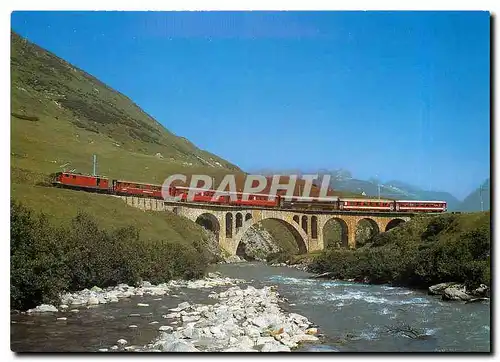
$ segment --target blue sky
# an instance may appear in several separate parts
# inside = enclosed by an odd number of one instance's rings
[[[171,131],[249,171],[262,168],[283,169],[297,168],[307,170],[344,168],[350,170],[354,177],[364,179],[377,175],[384,181],[395,179],[433,190],[445,190],[462,199],[490,176],[489,53],[489,12],[274,12],[219,13],[197,12],[172,13],[138,12],[16,12],[11,15],[13,30],[100,79],[129,97]]]

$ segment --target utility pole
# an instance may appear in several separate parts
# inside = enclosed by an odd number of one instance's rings
[[[377,183],[378,193],[378,198],[380,201],[380,182],[378,176],[378,174],[376,174]]]
[[[483,199],[482,195],[483,185],[481,185],[479,191],[480,196],[481,212],[483,212],[484,211],[483,206]]]
[[[96,165],[97,161],[96,160],[96,156],[97,155],[93,154],[93,176],[96,176]]]

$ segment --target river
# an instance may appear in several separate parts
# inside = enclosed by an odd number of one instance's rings
[[[311,279],[309,273],[286,267],[273,267],[260,263],[212,265],[211,271],[219,271],[225,276],[244,279],[254,286],[276,285],[280,294],[289,301],[283,307],[288,311],[303,315],[318,326],[321,333],[325,336],[323,345],[303,345],[298,351],[320,351],[337,350],[343,352],[402,352],[463,351],[490,352],[490,303],[480,303],[442,302],[439,297],[405,288]],[[101,348],[108,348],[121,338],[127,339],[129,345],[144,346],[157,336],[159,326],[168,324],[161,316],[181,302],[213,304],[217,301],[207,297],[212,290],[224,290],[226,286],[206,290],[181,288],[174,294],[166,295],[160,298],[150,296],[125,298],[116,303],[95,306],[88,309],[84,307],[78,312],[57,313],[57,317],[67,317],[65,321],[58,321],[53,313],[41,315],[29,315],[11,314],[11,350],[16,351],[96,351]],[[387,326],[400,326],[406,324],[429,336],[424,339],[414,339],[388,332]],[[148,303],[149,307],[138,307],[136,303]],[[129,328],[133,324],[138,328]]]

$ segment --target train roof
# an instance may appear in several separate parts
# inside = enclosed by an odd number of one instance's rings
[[[91,177],[108,179],[108,177],[107,176],[99,175],[93,175],[80,173],[67,171],[59,171],[55,173],[55,175],[62,174],[66,174],[79,176],[84,177]]]
[[[117,182],[128,183],[133,184],[146,185],[162,187],[162,185],[158,184],[145,183],[141,182],[132,181],[124,180],[114,180]]]
[[[397,202],[417,203],[446,203],[446,201],[430,200],[397,200]]]
[[[324,197],[313,197],[295,196],[291,196],[294,200],[303,201],[336,201],[339,199],[338,196]],[[286,196],[283,197],[287,198]]]
[[[378,199],[370,198],[340,198],[340,201],[350,201],[369,202],[393,202],[396,200],[390,199]]]

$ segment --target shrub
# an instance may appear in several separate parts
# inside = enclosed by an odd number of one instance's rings
[[[422,233],[421,237],[423,241],[433,241],[437,235],[447,228],[453,223],[454,219],[453,215],[438,215],[430,220],[425,231]]]
[[[74,291],[95,286],[106,287],[115,285],[119,283],[136,284],[143,280],[148,280],[154,283],[166,282],[173,278],[193,279],[203,276],[208,264],[207,254],[201,252],[203,246],[201,242],[193,245],[163,241],[142,241],[137,228],[130,226],[109,231],[100,228],[93,217],[81,212],[67,225],[59,227],[52,226],[44,214],[34,215],[27,207],[12,201],[11,206],[11,306],[16,309],[27,309],[43,303],[57,303],[61,292],[66,291]]]
[[[324,251],[314,259],[309,268],[314,273],[331,272],[334,278],[363,280],[367,278],[373,283],[388,283],[418,287],[427,287],[432,284],[448,281],[464,282],[469,290],[475,288],[482,283],[490,285],[490,229],[488,220],[482,219],[472,225],[466,217],[461,219],[456,215],[441,215],[436,217],[422,218],[410,221],[400,228],[379,234],[371,239],[369,244],[355,250],[340,249]]]
[[[67,264],[62,246],[62,232],[49,224],[47,219],[44,215],[34,216],[30,210],[18,203],[11,203],[11,273],[10,277],[11,293],[11,308],[18,309],[27,309],[42,303],[51,303],[57,301],[59,292],[68,286],[69,281]]]

